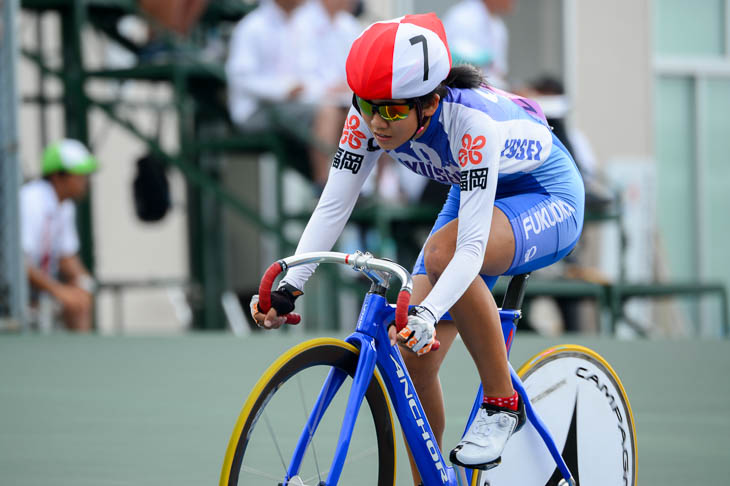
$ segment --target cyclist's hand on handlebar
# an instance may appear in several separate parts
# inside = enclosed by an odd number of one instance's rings
[[[294,309],[296,298],[304,294],[302,291],[286,283],[282,283],[277,290],[271,293],[271,307],[266,314],[260,311],[258,304],[260,299],[258,295],[253,296],[250,303],[250,310],[253,317],[258,326],[267,329],[276,329],[287,322],[286,315],[291,313]]]
[[[259,298],[258,294],[252,297],[250,304],[250,312],[256,324],[260,327],[266,329],[276,329],[285,323],[285,319],[283,316],[279,316],[273,307],[265,314],[260,311],[258,306],[259,302]]]
[[[409,312],[407,325],[398,333],[398,339],[403,345],[420,356],[429,352],[434,344],[436,335],[435,326],[437,321],[435,317],[427,308],[420,306],[414,306]]]

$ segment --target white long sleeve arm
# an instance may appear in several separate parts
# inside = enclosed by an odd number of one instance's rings
[[[421,304],[430,311],[439,319],[458,301],[480,272],[482,266],[490,231],[499,172],[499,151],[491,154],[484,154],[484,160],[478,165],[469,164],[461,170],[462,179],[459,211],[458,216],[458,233],[455,252],[453,257],[428,295]]]

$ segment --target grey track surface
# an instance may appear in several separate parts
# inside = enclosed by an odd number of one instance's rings
[[[132,337],[0,335],[0,484],[21,486],[50,485],[217,485],[220,468],[231,431],[245,398],[260,374],[282,352],[303,338],[282,332],[237,339],[225,334],[203,334],[172,337]],[[628,341],[570,336],[549,340],[529,335],[518,335],[511,358],[516,368],[534,354],[551,345],[569,342],[589,346],[604,356],[618,372],[629,395],[638,431],[638,476],[640,485],[683,486],[687,484],[727,485],[730,462],[730,341]],[[444,445],[449,449],[457,442],[473,396],[476,373],[462,342],[456,342],[440,374],[447,399],[447,429]],[[399,452],[398,484],[408,485],[409,474],[402,448]]]

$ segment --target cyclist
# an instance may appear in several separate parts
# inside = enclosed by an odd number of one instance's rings
[[[397,336],[394,328],[388,329],[392,340],[413,351],[403,356],[440,446],[446,420],[438,370],[458,331],[478,368],[485,395],[483,406],[461,442],[451,452],[452,463],[487,469],[498,464],[507,440],[524,420],[524,408],[512,386],[498,311],[490,290],[500,275],[525,273],[555,262],[572,250],[582,230],[584,194],[582,179],[569,153],[552,133],[537,103],[487,86],[476,68],[466,65],[453,67],[442,23],[433,13],[403,17],[370,25],[352,45],[346,62],[347,80],[355,95],[324,192],[299,242],[297,253],[330,250],[341,232],[355,204],[359,190],[382,150],[415,172],[453,187],[414,268],[414,291],[407,325]],[[292,268],[272,296],[272,308],[265,317],[252,304],[253,317],[265,328],[278,328],[285,320],[279,316],[291,311],[315,265]],[[431,353],[437,321],[449,310],[453,320],[438,323],[440,347]]]

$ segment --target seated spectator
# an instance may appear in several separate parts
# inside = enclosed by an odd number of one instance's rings
[[[572,155],[578,166],[584,181],[586,192],[586,207],[590,210],[603,210],[614,202],[615,196],[614,190],[608,186],[590,142],[586,136],[580,129],[566,124],[565,118],[570,108],[568,101],[565,96],[563,84],[560,80],[549,75],[544,75],[530,82],[525,89],[519,90],[520,94],[538,101],[544,112],[556,136],[561,140]]]
[[[321,84],[323,89],[329,96],[324,96],[322,102],[334,103],[344,107],[350,107],[352,94],[346,81],[345,63],[350,46],[362,31],[362,27],[352,13],[354,6],[354,0],[310,0],[303,4],[297,17],[297,21],[302,31],[307,33],[312,42],[312,48],[317,57],[313,67],[317,82]]]
[[[302,154],[293,147],[301,147],[305,142],[308,158],[299,156],[290,161],[298,164],[297,169],[308,177],[319,187],[323,187],[326,181],[333,153],[341,134],[345,116],[344,106],[349,106],[350,96],[345,90],[344,61],[350,43],[359,33],[359,28],[346,8],[348,1],[318,0],[303,5],[302,0],[267,0],[242,19],[233,31],[226,67],[229,89],[229,107],[231,118],[241,131],[247,133],[263,133],[273,130],[281,134],[290,153]]]
[[[490,85],[502,88],[507,88],[506,78],[508,71],[507,55],[508,51],[508,30],[501,16],[512,12],[514,0],[462,0],[449,9],[444,17],[444,25],[451,50],[454,63],[464,62],[477,66],[482,70]]]
[[[141,10],[152,18],[158,25],[154,27],[161,27],[182,36],[187,36],[197,21],[204,11],[209,0],[167,0],[163,1],[155,0],[139,0],[139,5]]]
[[[139,54],[140,62],[162,62],[170,60],[185,54],[172,40],[171,36],[182,38],[188,37],[207,6],[209,0],[138,0],[139,8],[149,18],[148,36],[147,43],[141,47]]]
[[[41,293],[49,294],[59,305],[63,322],[68,330],[83,332],[90,331],[92,327],[92,293],[94,289],[94,281],[78,256],[79,240],[75,224],[75,201],[82,199],[87,192],[88,176],[97,169],[97,161],[80,141],[65,139],[47,147],[42,158],[42,178],[24,184],[20,191],[21,231],[21,242],[26,261],[27,274],[31,289],[31,304],[37,307]]]
[[[606,181],[597,158],[588,139],[580,129],[567,123],[566,118],[571,107],[565,95],[563,84],[559,79],[549,75],[543,75],[528,84],[528,86],[518,91],[523,96],[534,99],[540,104],[553,131],[570,152],[580,171],[585,187],[585,197],[586,211],[599,213],[611,208],[616,201],[615,191]],[[595,228],[585,227],[581,238],[573,252],[564,259],[561,265],[556,265],[552,270],[544,269],[539,271],[542,276],[555,278],[559,276],[607,285],[611,280],[597,268],[594,259],[601,243],[595,232]],[[586,316],[582,315],[580,299],[563,297],[554,299],[557,306],[557,321],[561,321],[563,329],[570,332],[583,332],[597,326],[597,322],[592,326],[588,325]],[[556,325],[551,331],[549,326],[545,325],[550,308],[549,299],[542,299],[539,303],[542,307],[540,313],[532,312],[531,316],[541,315],[542,324],[538,324],[537,317],[532,317],[529,322],[541,332],[551,334],[559,332]],[[593,317],[594,311],[587,314]]]
[[[307,33],[311,40],[311,48],[315,54],[313,81],[320,86],[322,93],[317,101],[318,106],[313,131],[318,139],[332,145],[337,145],[352,99],[352,93],[346,81],[345,63],[350,46],[362,31],[362,27],[352,13],[355,6],[353,0],[310,0],[303,5],[297,19],[302,31]],[[315,174],[315,183],[324,184],[331,164],[332,152],[323,153],[319,151],[310,155],[318,168],[325,168],[325,174]]]

